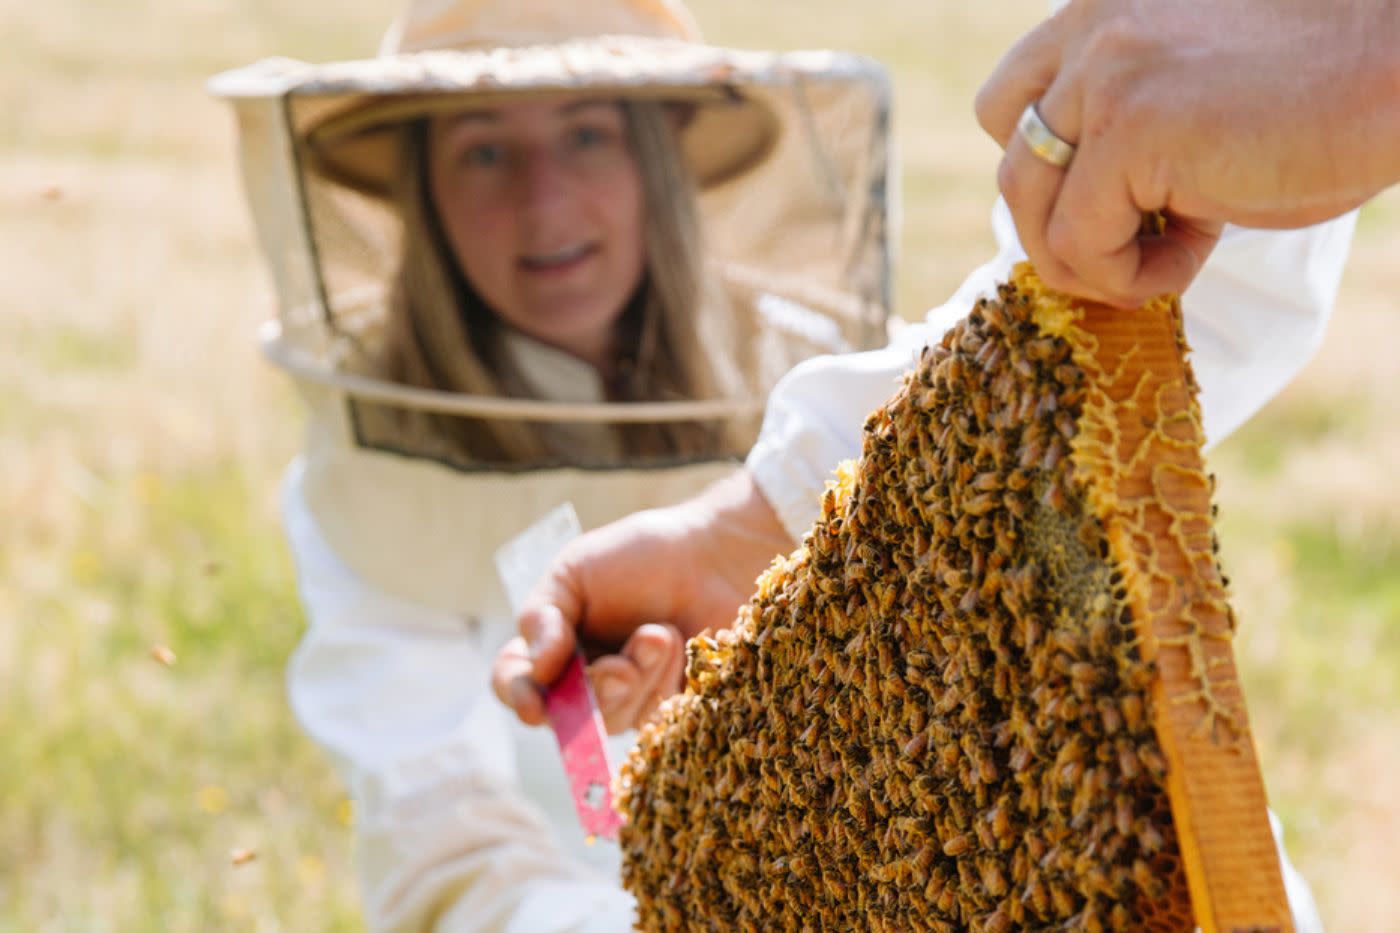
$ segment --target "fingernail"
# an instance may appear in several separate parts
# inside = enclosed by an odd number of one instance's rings
[[[664,659],[664,648],[658,645],[645,645],[637,648],[635,660],[638,666],[645,669],[654,667]]]
[[[600,702],[611,704],[618,702],[625,698],[628,691],[625,683],[614,677],[602,678],[597,688]]]
[[[547,607],[540,611],[540,624],[538,628],[538,641],[527,642],[529,658],[533,661],[537,659],[546,644],[562,636],[563,630],[563,624],[558,612],[552,607]]]
[[[514,707],[518,710],[523,706],[529,704],[538,697],[538,693],[530,684],[518,679],[512,683],[510,689]]]

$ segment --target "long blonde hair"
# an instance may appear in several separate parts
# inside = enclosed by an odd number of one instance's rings
[[[624,100],[628,139],[638,165],[644,196],[646,259],[643,279],[619,321],[624,374],[614,392],[614,401],[649,401],[714,398],[724,394],[715,369],[705,359],[697,323],[701,303],[703,256],[694,185],[681,160],[670,115],[662,103]],[[392,289],[381,366],[384,376],[409,385],[478,395],[528,397],[530,389],[501,345],[502,324],[465,278],[452,254],[427,182],[427,120],[408,125],[396,195],[403,225],[400,261]],[[421,415],[419,427],[471,460],[504,463],[539,463],[559,458],[548,442],[546,428],[528,422]],[[629,457],[669,459],[742,454],[725,426],[675,423],[615,426],[624,452]]]

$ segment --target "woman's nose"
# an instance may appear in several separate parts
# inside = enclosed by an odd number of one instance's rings
[[[557,155],[546,148],[540,147],[524,153],[518,165],[516,181],[517,204],[523,209],[547,209],[555,206],[568,195],[571,183],[567,167]]]

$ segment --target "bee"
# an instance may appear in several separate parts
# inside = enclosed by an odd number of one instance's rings
[[[1123,720],[1130,733],[1135,733],[1139,732],[1143,723],[1143,703],[1141,697],[1135,694],[1130,694],[1123,697],[1120,702]]]
[[[1002,502],[1001,497],[993,491],[980,493],[964,501],[962,506],[964,513],[975,516],[981,516],[990,512]]]
[[[1102,895],[1107,898],[1111,898],[1116,895],[1115,888],[1108,875],[1099,864],[1091,864],[1081,875],[1082,883],[1090,892]]]
[[[1092,652],[1101,655],[1107,653],[1122,640],[1122,631],[1107,614],[1096,614],[1089,623],[1089,645]]]
[[[1119,756],[1119,771],[1125,780],[1133,780],[1141,773],[1138,769],[1138,755],[1126,740],[1119,740]]]
[[[1045,454],[1043,441],[1037,438],[1023,444],[1019,451],[1018,466],[1023,470],[1029,470],[1043,459]]]
[[[1077,691],[1082,691],[1081,695],[1086,695],[1098,682],[1100,678],[1099,671],[1092,663],[1081,661],[1070,664],[1069,673],[1072,684]]]
[[[1165,761],[1158,750],[1153,745],[1143,745],[1138,748],[1138,757],[1141,761],[1144,768],[1159,782],[1165,779],[1168,769]]]
[[[1050,912],[1052,906],[1050,892],[1038,875],[1032,875],[1025,887],[1021,898],[1022,902],[1030,904],[1040,918],[1046,918]]]
[[[972,848],[972,837],[966,833],[962,833],[948,839],[943,846],[943,850],[944,854],[952,857],[956,857],[964,854]]]
[[[1154,900],[1161,897],[1165,893],[1166,885],[1164,880],[1150,869],[1147,863],[1140,859],[1135,859],[1132,865],[1132,875],[1134,882],[1149,900]]]
[[[1165,848],[1165,842],[1162,835],[1155,825],[1150,820],[1144,822],[1138,831],[1137,836],[1140,847],[1146,853],[1150,855],[1160,852]]]
[[[995,851],[998,847],[998,841],[995,837],[990,826],[984,821],[978,821],[974,827],[974,831],[983,850],[986,851]]]
[[[1008,933],[1012,928],[1012,920],[1004,908],[999,908],[985,918],[983,929],[988,933]]]
[[[1006,893],[1008,889],[1007,883],[998,861],[994,859],[988,859],[983,862],[980,872],[982,883],[987,892],[994,896],[1000,896]]]
[[[1130,797],[1119,795],[1115,800],[1114,813],[1115,827],[1121,835],[1127,836],[1132,832],[1133,820],[1133,803]]]

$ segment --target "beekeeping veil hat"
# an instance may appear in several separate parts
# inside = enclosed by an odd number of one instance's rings
[[[465,565],[488,566],[494,545],[564,498],[573,498],[586,526],[682,496],[734,467],[732,453],[685,464],[586,460],[509,465],[468,462],[375,433],[369,411],[382,406],[443,416],[569,425],[726,419],[755,428],[767,391],[787,369],[809,355],[874,347],[885,343],[888,311],[889,89],[882,68],[864,57],[827,51],[782,53],[731,50],[704,44],[687,10],[674,0],[411,0],[374,59],[320,64],[273,58],[213,78],[210,91],[231,101],[237,115],[243,177],[259,238],[279,296],[279,314],[260,334],[265,354],[294,376],[312,408],[304,474],[307,499],[329,541],[353,568],[402,595],[460,610],[480,596],[482,582],[461,578]],[[531,95],[575,94],[589,98],[654,100],[679,106],[679,151],[696,184],[707,282],[697,324],[705,354],[738,372],[724,398],[606,403],[480,396],[410,387],[392,382],[359,365],[381,341],[403,226],[389,194],[406,121],[436,113]],[[480,522],[471,553],[464,553],[463,521]]]

